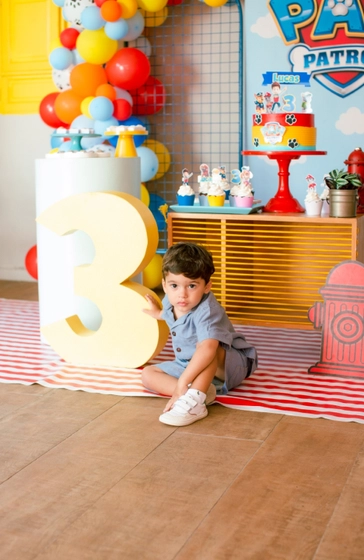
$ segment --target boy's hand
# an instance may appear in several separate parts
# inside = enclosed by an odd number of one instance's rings
[[[159,305],[158,303],[152,295],[146,293],[145,298],[148,302],[150,306],[150,308],[143,309],[143,312],[149,315],[155,319],[161,319],[162,310],[161,310]]]
[[[177,384],[176,388],[172,395],[172,396],[167,403],[163,411],[164,412],[166,412],[170,410],[178,399],[180,397],[186,393],[188,389],[188,385],[179,385]]]

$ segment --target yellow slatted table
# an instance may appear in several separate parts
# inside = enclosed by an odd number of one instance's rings
[[[308,329],[314,329],[307,317],[308,309],[317,301],[323,301],[318,290],[325,285],[327,275],[333,267],[345,260],[357,260],[364,263],[364,215],[353,218],[314,218],[299,214],[254,214],[246,215],[224,214],[209,214],[168,212],[168,245],[183,241],[192,241],[205,246],[213,255],[216,271],[213,277],[213,292],[226,310],[232,322],[256,325],[264,325]]]

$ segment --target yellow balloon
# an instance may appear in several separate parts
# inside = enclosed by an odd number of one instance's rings
[[[92,96],[89,96],[82,100],[80,108],[81,108],[81,113],[85,116],[91,119],[93,119],[89,111],[89,107],[92,100],[96,98]]]
[[[163,9],[167,4],[168,0],[137,0],[138,2],[139,7],[148,12],[157,12]]]
[[[151,149],[157,156],[159,164],[158,170],[155,176],[150,180],[155,180],[161,178],[168,170],[170,166],[171,160],[170,154],[166,147],[160,142],[152,139],[147,139],[143,145]]]
[[[150,198],[149,192],[146,187],[142,182],[141,187],[141,201],[149,208]]]
[[[206,4],[211,7],[220,7],[226,4],[227,2],[227,0],[204,0],[205,4]]]
[[[155,254],[151,261],[146,267],[143,272],[143,285],[150,289],[157,288],[161,284],[162,280],[162,256],[158,254]]]
[[[156,27],[161,25],[164,23],[168,16],[168,9],[169,8],[165,7],[164,8],[156,12],[150,12],[143,9],[139,9],[142,14],[144,18],[145,27]]]
[[[76,47],[80,56],[87,62],[93,64],[103,64],[109,61],[116,52],[118,48],[118,41],[109,38],[105,33],[104,28],[97,30],[90,30],[84,29],[77,38]]]
[[[118,2],[122,8],[122,12],[121,17],[124,19],[129,19],[133,17],[136,13],[138,8],[138,5],[137,0],[118,0]]]

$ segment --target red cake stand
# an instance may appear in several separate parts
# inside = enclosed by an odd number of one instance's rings
[[[266,156],[272,160],[276,160],[279,168],[278,175],[279,179],[277,192],[275,196],[271,198],[263,209],[265,212],[288,213],[300,213],[305,211],[298,201],[291,194],[289,186],[289,167],[292,160],[299,159],[302,155],[311,156],[326,155],[327,151],[279,151],[275,152],[263,151],[244,150],[241,154],[251,156]]]

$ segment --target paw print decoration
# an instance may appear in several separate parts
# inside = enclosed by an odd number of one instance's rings
[[[290,138],[292,139],[288,139],[287,143],[289,147],[289,148],[294,149],[298,147],[299,145],[299,144],[295,138]]]
[[[345,16],[349,13],[349,9],[353,4],[353,0],[328,0],[327,5],[327,9],[331,9],[333,16]]]
[[[285,122],[289,125],[292,125],[296,123],[297,121],[296,116],[293,114],[287,114],[285,118]]]

